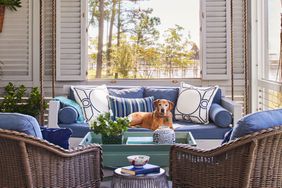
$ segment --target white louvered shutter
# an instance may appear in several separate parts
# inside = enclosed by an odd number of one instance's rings
[[[230,0],[203,0],[201,5],[202,9],[201,21],[202,27],[201,33],[202,55],[202,78],[205,80],[226,80],[230,78],[230,19]]]
[[[0,60],[4,63],[0,65],[2,68],[0,80],[31,80],[32,78],[31,72],[32,68],[32,14],[32,0],[21,0],[22,7],[17,9],[17,11],[11,11],[6,8],[5,13],[4,23],[2,33],[0,33]]]
[[[86,63],[87,59],[86,55],[87,51],[86,44],[87,46],[86,19],[86,8],[87,4],[86,0],[57,0],[57,26],[56,37],[57,41],[56,48],[56,60],[57,58],[56,76],[57,80],[85,80],[86,76]]]

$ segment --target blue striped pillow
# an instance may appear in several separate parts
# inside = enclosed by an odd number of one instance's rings
[[[109,106],[112,112],[112,116],[115,118],[116,117],[125,117],[134,112],[152,112],[153,110],[153,102],[154,98],[153,96],[144,98],[123,98],[111,96],[109,96]]]

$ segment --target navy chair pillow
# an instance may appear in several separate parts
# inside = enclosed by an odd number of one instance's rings
[[[72,134],[72,133],[71,129],[67,128],[51,128],[41,127],[41,131],[43,136],[43,139],[47,140],[49,142],[59,146],[65,149],[69,149],[69,139]]]
[[[253,113],[246,116],[240,119],[237,124],[234,128],[231,135],[230,140],[234,140],[235,139],[251,133],[259,131],[265,129],[277,126],[281,126],[282,124],[282,109],[278,109],[274,110],[271,110]]]
[[[76,122],[78,118],[78,113],[76,109],[70,106],[66,106],[68,107],[63,107],[63,108],[59,110],[58,117],[59,123],[65,124],[69,124],[76,123]]]
[[[216,125],[223,128],[228,127],[232,124],[232,114],[221,106],[219,104],[213,103],[210,108],[209,114],[210,118],[214,123]]]

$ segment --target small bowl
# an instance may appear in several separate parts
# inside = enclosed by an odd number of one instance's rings
[[[128,156],[127,158],[130,164],[134,166],[136,168],[141,168],[146,164],[147,164],[150,158],[149,156],[143,155],[131,155],[133,156]]]

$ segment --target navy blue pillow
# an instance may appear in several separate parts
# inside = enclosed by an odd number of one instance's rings
[[[73,107],[69,106],[65,107],[63,107],[63,108],[59,110],[58,117],[59,123],[66,124],[76,123],[76,121],[78,117],[78,112]]]
[[[210,118],[214,123],[216,125],[220,127],[229,127],[232,122],[232,117],[231,113],[218,104],[214,103],[213,103],[210,108],[209,114]]]
[[[127,98],[143,98],[143,96],[144,88],[142,87],[133,87],[135,88],[121,89],[108,88],[109,95],[116,97]]]
[[[117,117],[125,117],[134,112],[152,112],[153,110],[153,103],[154,97],[138,98],[124,98],[109,96],[109,105],[111,112],[112,110],[112,116],[114,120]]]
[[[65,149],[69,149],[69,139],[72,134],[72,131],[68,128],[51,128],[41,127],[41,131],[43,136],[43,139],[47,140],[49,142],[59,146]]]

